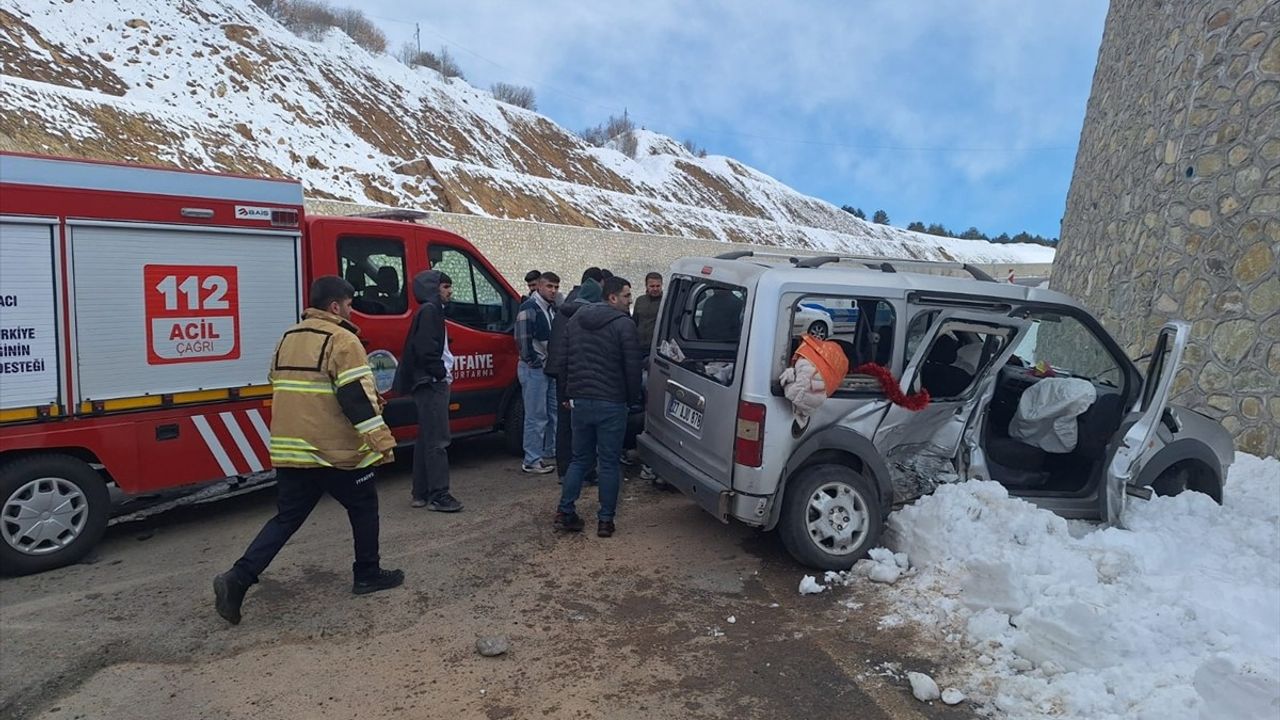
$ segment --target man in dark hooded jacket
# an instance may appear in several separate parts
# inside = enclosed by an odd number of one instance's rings
[[[559,369],[566,350],[566,333],[571,318],[584,306],[599,302],[601,298],[600,286],[592,279],[583,279],[582,285],[575,289],[576,296],[563,304],[552,322],[551,337],[548,343],[544,372],[556,380],[557,409],[556,440],[556,470],[562,481],[572,460],[572,436],[571,417],[565,383],[559,378]],[[592,485],[595,481],[594,467],[584,481]]]
[[[577,299],[582,290],[582,287],[589,282],[596,283],[597,290],[601,287],[604,278],[601,269],[593,266],[588,268],[583,272],[579,285],[573,287],[564,302],[571,302]]]
[[[412,395],[417,410],[418,432],[413,463],[412,506],[443,512],[458,512],[464,506],[450,494],[449,470],[447,449],[451,439],[449,427],[449,400],[454,358],[449,348],[444,307],[452,297],[452,280],[447,274],[433,269],[418,274],[413,281],[414,296],[420,304],[408,334],[392,388],[400,395]]]
[[[558,360],[557,376],[564,385],[572,406],[571,414],[573,457],[563,482],[561,497],[554,523],[557,530],[579,532],[585,525],[574,509],[584,478],[590,468],[598,465],[600,493],[597,533],[601,537],[611,537],[616,529],[614,519],[621,481],[619,464],[629,408],[639,406],[641,401],[641,355],[636,326],[629,314],[632,296],[630,283],[619,276],[605,279],[602,291],[605,302],[585,305],[575,312],[567,327],[565,352]]]

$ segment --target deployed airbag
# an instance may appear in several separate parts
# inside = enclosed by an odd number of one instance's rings
[[[1086,411],[1096,400],[1096,388],[1089,381],[1076,378],[1046,378],[1040,380],[1022,394],[1017,411],[1009,426],[1009,436],[1050,453],[1068,453],[1075,449],[1077,442],[1077,417]]]

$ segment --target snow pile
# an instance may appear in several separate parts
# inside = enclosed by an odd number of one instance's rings
[[[962,661],[953,678],[979,703],[1014,718],[1214,720],[1280,717],[1280,461],[1239,454],[1230,472],[1222,508],[1200,493],[1131,502],[1125,516],[1128,529],[1099,529],[1068,521],[1008,495],[997,483],[975,481],[943,487],[890,517],[887,544],[911,557],[915,577],[905,577],[893,590],[898,613],[919,623],[940,640],[957,644]],[[897,563],[887,551],[869,562],[875,568]]]
[[[805,575],[802,579],[799,586],[798,592],[803,595],[818,594],[828,589],[828,587],[817,582],[815,577],[810,575]]]

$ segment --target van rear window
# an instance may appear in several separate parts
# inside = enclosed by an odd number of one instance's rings
[[[668,290],[669,300],[664,306],[664,316],[658,329],[658,354],[665,359],[722,384],[731,385],[736,374],[736,366],[747,304],[747,291],[745,287],[678,276],[673,278]]]

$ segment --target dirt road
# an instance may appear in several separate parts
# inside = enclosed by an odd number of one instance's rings
[[[937,660],[902,629],[879,630],[875,590],[802,598],[796,590],[802,572],[782,553],[773,537],[718,523],[680,495],[658,492],[635,478],[625,483],[616,537],[558,536],[548,527],[558,489],[554,476],[526,477],[493,438],[459,442],[452,450],[455,494],[468,506],[462,514],[444,515],[409,508],[406,463],[389,468],[380,479],[383,565],[407,571],[405,587],[361,598],[350,595],[350,534],[341,507],[326,499],[246,599],[243,624],[231,627],[212,612],[210,578],[230,565],[274,509],[271,490],[113,526],[90,562],[32,577],[0,580],[0,717],[13,718],[529,718],[960,718],[971,711],[916,702],[905,682],[887,674],[886,663],[930,672]],[[473,648],[478,635],[508,635],[512,650],[500,658],[481,658]],[[579,510],[592,519],[596,502],[590,492]],[[840,600],[861,601],[863,607],[849,611]]]

